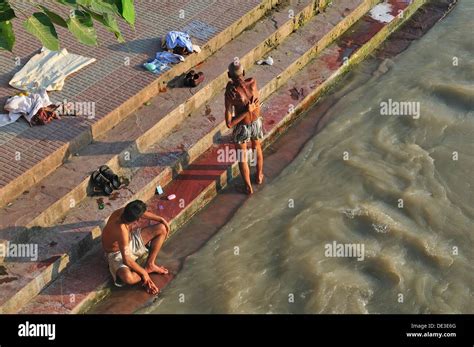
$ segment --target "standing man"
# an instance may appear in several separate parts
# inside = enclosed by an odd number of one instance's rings
[[[236,60],[228,66],[228,77],[231,79],[226,86],[225,99],[225,117],[227,128],[233,128],[232,138],[239,154],[239,168],[245,185],[244,189],[244,193],[251,195],[253,190],[250,178],[250,171],[247,159],[247,152],[249,142],[257,157],[257,163],[256,184],[262,184],[264,179],[263,168],[263,155],[261,145],[261,141],[263,138],[263,123],[260,114],[259,92],[254,78],[244,79],[245,72],[239,61]]]
[[[129,203],[123,208],[116,210],[109,218],[102,234],[102,245],[107,257],[110,272],[116,285],[120,287],[126,284],[131,285],[136,284],[142,281],[147,291],[151,294],[157,294],[159,290],[149,276],[150,273],[168,274],[168,270],[166,268],[156,265],[155,261],[164,241],[168,237],[170,229],[169,225],[165,219],[148,211],[145,203],[139,200],[136,200]],[[143,228],[138,228],[132,231],[132,224],[141,218],[144,218],[159,223]],[[135,261],[148,252],[146,244],[149,244],[150,251],[144,268]]]

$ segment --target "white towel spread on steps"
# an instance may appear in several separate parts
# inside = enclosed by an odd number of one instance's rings
[[[17,72],[9,83],[14,88],[31,92],[42,90],[50,91],[62,89],[67,76],[94,62],[95,58],[89,58],[70,53],[65,49],[58,51],[51,51],[43,47],[41,52],[32,57],[21,70]]]

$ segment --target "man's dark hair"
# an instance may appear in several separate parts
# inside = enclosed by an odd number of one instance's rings
[[[146,205],[143,201],[139,200],[136,200],[131,202],[126,205],[122,214],[122,220],[127,223],[131,223],[138,220],[145,212],[147,207]]]

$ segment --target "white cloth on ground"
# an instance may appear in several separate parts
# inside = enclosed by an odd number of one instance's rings
[[[24,96],[17,95],[9,98],[6,102],[4,107],[5,111],[10,112],[7,114],[0,114],[0,127],[10,124],[18,120],[23,115],[29,123],[32,117],[37,113],[40,108],[45,107],[51,104],[49,97],[45,90],[40,91],[40,92]]]
[[[94,62],[95,58],[89,58],[70,53],[65,49],[58,51],[52,51],[43,47],[41,52],[32,57],[25,65],[22,69],[15,74],[9,84],[13,87],[17,89],[33,92],[43,89],[47,91],[58,90],[62,89],[67,76]]]

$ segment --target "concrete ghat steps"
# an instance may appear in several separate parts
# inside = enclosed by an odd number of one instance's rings
[[[164,136],[184,118],[186,113],[193,111],[219,91],[226,82],[225,69],[236,53],[242,54],[243,60],[253,62],[294,31],[315,13],[314,1],[309,0],[299,2],[294,6],[279,7],[272,15],[245,32],[201,65],[199,69],[206,72],[207,82],[191,94],[189,89],[175,88],[154,98],[150,108],[144,108],[131,117],[124,120],[117,126],[98,139],[96,143],[88,146],[68,163],[64,165],[13,204],[1,212],[2,230],[0,237],[4,240],[20,243],[38,244],[39,248],[40,260],[35,262],[9,261],[5,263],[8,273],[13,275],[8,282],[1,284],[2,296],[0,300],[2,312],[15,312],[61,272],[70,262],[74,262],[82,256],[100,234],[100,227],[105,221],[112,207],[97,212],[100,217],[90,221],[90,211],[84,214],[81,204],[89,206],[92,200],[93,211],[97,211],[97,204],[90,198],[81,203],[85,197],[88,178],[87,170],[91,170],[106,162],[114,169],[118,169],[120,156],[125,157],[129,153],[137,153],[147,148],[151,143]],[[118,202],[110,205],[114,207],[131,198],[132,194],[130,187],[120,190]],[[57,217],[67,211],[72,212],[76,210],[81,211],[79,215],[72,213],[63,221],[58,221]],[[288,17],[289,9],[293,11],[294,17]],[[61,224],[56,227],[48,227],[57,223]]]
[[[315,13],[314,0],[306,0],[285,6],[279,6],[264,19],[229,43],[199,66],[206,76],[205,82],[197,88],[173,88],[151,99],[151,105],[143,107],[80,151],[73,157],[47,177],[31,188],[9,206],[0,210],[0,230],[15,227],[17,235],[21,228],[44,227],[51,225],[86,197],[90,172],[105,163],[117,171],[120,159],[133,158],[136,154],[143,151],[153,143],[164,137],[189,114],[203,105],[222,89],[227,80],[226,71],[226,64],[236,56],[242,57],[243,62],[253,62],[282,41]],[[294,18],[289,17],[290,9],[294,14]]]
[[[87,121],[90,126],[71,140],[52,151],[39,162],[28,169],[0,189],[0,207],[6,206],[11,201],[33,186],[60,166],[74,153],[85,146],[110,129],[137,109],[145,102],[159,93],[162,88],[168,81],[195,66],[209,57],[249,27],[253,25],[266,15],[268,11],[278,4],[280,0],[262,0],[241,17],[226,28],[215,35],[208,41],[201,44],[202,51],[198,54],[193,54],[187,57],[186,61],[178,65],[156,78],[142,89],[138,90],[122,103],[103,109],[106,114],[102,114],[93,122]]]
[[[267,133],[264,144],[268,146],[287,125],[314,102],[324,90],[332,86],[345,71],[371,53],[381,42],[419,7],[423,4],[423,0],[415,1],[410,4],[391,0],[393,14],[403,11],[403,16],[393,17],[389,23],[380,23],[366,15],[348,32],[337,42],[328,47],[313,61],[299,72],[265,102],[273,106],[263,111]],[[224,142],[215,144],[178,175],[164,190],[168,193],[173,193],[184,199],[185,207],[179,206],[179,200],[165,201],[155,196],[148,201],[149,207],[172,220],[174,229],[215,196],[218,190],[226,185],[236,171],[235,163],[223,163],[218,161],[218,151],[228,145]],[[53,313],[68,313],[84,311],[93,302],[106,294],[110,289],[107,270],[99,248],[90,252],[80,263],[71,267],[56,281],[46,289],[20,312]],[[161,276],[160,283],[166,284],[171,277]],[[296,95],[291,91],[296,90],[300,92]],[[293,105],[290,113],[288,105]],[[95,290],[91,291],[88,289],[95,286]],[[80,284],[78,278],[85,284]]]
[[[228,143],[229,139],[224,136],[228,131],[224,122],[224,88],[220,93],[207,104],[191,114],[187,120],[174,129],[173,134],[162,140],[157,142],[130,164],[128,170],[123,170],[126,176],[133,177],[128,188],[137,193],[134,195],[143,200],[148,200],[154,195],[154,191],[157,184],[166,185],[173,179],[173,174],[181,171],[191,163],[191,168],[196,159],[215,143]],[[257,78],[263,110],[273,105],[265,101],[268,97],[287,82],[289,78],[293,75],[346,30],[372,7],[378,1],[344,0],[335,5],[331,6],[323,13],[313,18],[302,28],[268,54],[274,58],[274,66],[246,64],[248,75]],[[174,223],[175,229],[187,220],[185,216],[181,220],[175,218]],[[184,195],[184,204],[188,198]]]

